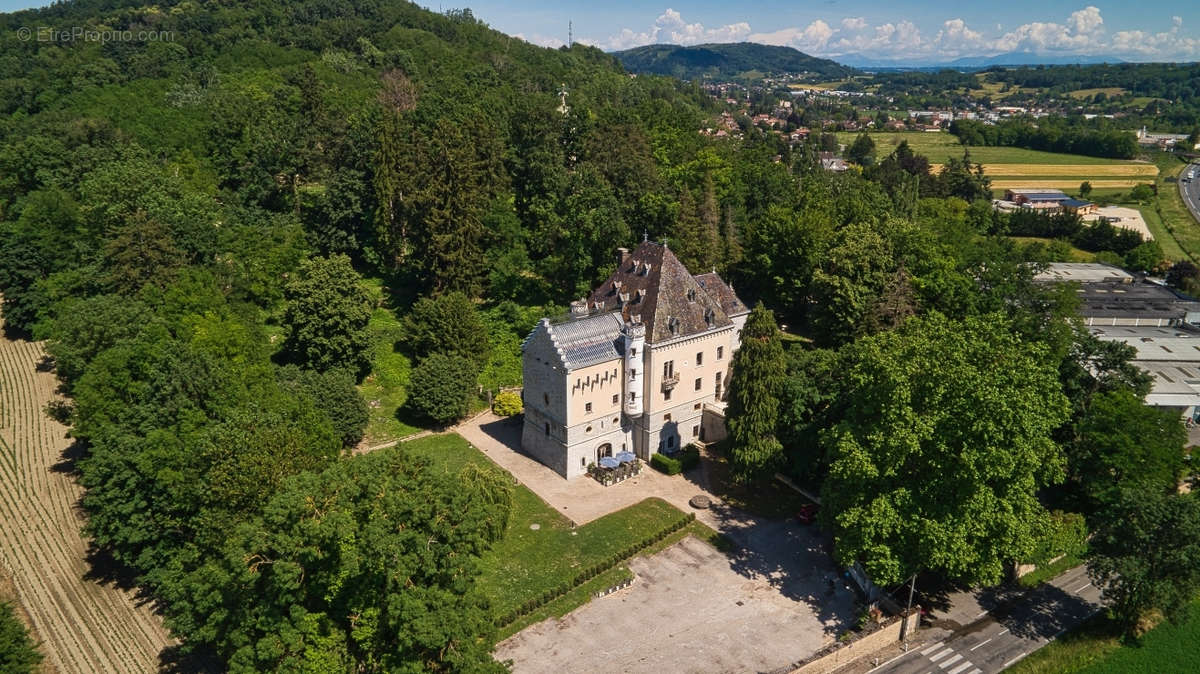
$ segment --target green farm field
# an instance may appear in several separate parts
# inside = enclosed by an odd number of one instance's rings
[[[976,146],[964,148],[955,137],[947,132],[878,132],[870,134],[877,146],[877,155],[882,157],[888,154],[902,141],[906,141],[918,153],[926,156],[935,164],[944,163],[947,157],[961,157],[963,150],[969,149],[973,161],[985,164],[1032,164],[1098,166],[1146,166],[1146,162],[1140,162],[1073,155],[1007,147],[980,147]],[[859,134],[855,132],[839,132],[837,136],[840,143],[850,145]]]

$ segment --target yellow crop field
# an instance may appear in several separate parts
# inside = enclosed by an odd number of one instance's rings
[[[71,442],[65,427],[48,417],[43,410],[56,396],[57,381],[53,375],[38,366],[45,355],[39,343],[0,339],[0,562],[11,577],[17,601],[26,612],[45,658],[44,670],[66,674],[102,672],[149,672],[158,670],[160,652],[172,642],[153,608],[133,592],[89,578],[94,570],[88,562],[89,543],[81,535],[82,516],[77,506],[83,490],[65,468],[64,454]]]
[[[1152,181],[1158,173],[1158,167],[1149,163],[1131,164],[1095,165],[1040,164],[983,164],[985,174],[990,176],[1005,177],[1009,176],[1018,177],[1022,176],[1043,177],[1070,176],[1090,176],[1114,178],[1119,177],[1140,177]],[[934,163],[930,169],[935,172],[940,172],[943,165]]]
[[[1026,188],[1077,189],[1082,182],[1078,179],[1071,180],[1055,179],[1011,179],[1004,178],[991,180],[992,189]],[[1130,188],[1147,181],[1139,180],[1098,179],[1089,181],[1094,189],[1111,188]]]

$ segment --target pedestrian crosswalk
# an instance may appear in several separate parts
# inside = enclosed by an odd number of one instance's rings
[[[982,674],[982,670],[977,667],[960,653],[956,653],[954,649],[946,646],[943,642],[938,642],[920,651],[921,655],[927,657],[929,661],[937,665],[944,674]]]

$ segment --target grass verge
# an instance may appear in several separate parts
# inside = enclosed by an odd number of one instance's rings
[[[1117,625],[1104,613],[1099,613],[1058,640],[1040,649],[1006,671],[1017,674],[1160,674],[1168,672],[1189,672],[1200,671],[1200,650],[1195,647],[1200,641],[1200,601],[1193,603],[1190,616],[1178,625],[1163,623],[1149,632],[1137,643],[1127,643],[1121,639]]]
[[[1059,560],[1053,563],[1041,566],[1018,579],[1018,585],[1027,588],[1032,588],[1057,576],[1067,570],[1075,567],[1083,563],[1082,557],[1084,553],[1080,552],[1078,555],[1066,554]]]
[[[1154,203],[1154,208],[1162,227],[1176,242],[1183,253],[1193,261],[1200,260],[1200,226],[1186,208],[1178,192],[1178,187],[1175,181],[1186,164],[1176,157],[1167,153],[1157,153],[1154,160],[1161,170],[1155,184],[1158,193]]]

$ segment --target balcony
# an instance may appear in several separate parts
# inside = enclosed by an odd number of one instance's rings
[[[663,377],[662,384],[662,388],[665,392],[671,390],[679,383],[680,377],[676,372]]]

